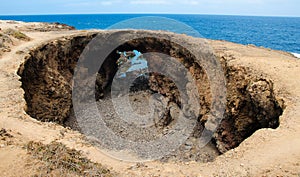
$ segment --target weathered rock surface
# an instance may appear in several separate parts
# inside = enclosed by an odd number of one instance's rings
[[[227,80],[227,105],[225,114],[220,126],[214,136],[218,147],[219,151],[223,153],[239,145],[243,140],[252,135],[252,133],[261,128],[277,128],[279,125],[279,117],[283,111],[283,105],[280,105],[274,94],[273,82],[264,78],[265,77],[258,76],[243,67],[231,67],[224,67]]]
[[[72,79],[75,66],[79,57],[87,43],[92,39],[93,35],[89,35],[87,36],[79,36],[73,37],[68,40],[58,40],[39,47],[31,51],[24,64],[19,69],[18,73],[22,78],[22,86],[25,91],[25,99],[27,102],[27,113],[39,120],[56,122],[61,124],[69,117],[72,106]]]
[[[91,33],[84,35],[77,35],[60,39],[43,45],[32,50],[24,63],[17,72],[21,76],[22,86],[25,92],[25,97],[27,104],[27,113],[38,120],[56,122],[62,124],[69,118],[72,107],[72,79],[77,61],[84,49],[97,33]],[[225,115],[213,138],[219,151],[223,153],[237,146],[246,138],[250,136],[257,130],[261,128],[276,128],[279,124],[279,117],[283,111],[283,106],[277,98],[273,90],[273,85],[272,81],[264,77],[251,72],[245,67],[227,65],[227,58],[218,56],[218,60],[222,65],[227,84],[227,102]],[[169,33],[162,33],[147,31],[126,31],[123,36],[129,35],[140,36],[146,34],[150,37],[131,40],[119,46],[108,56],[103,65],[97,72],[101,75],[101,79],[90,78],[91,75],[96,76],[97,73],[92,73],[87,69],[81,66],[78,70],[82,78],[83,82],[74,84],[83,91],[75,95],[79,98],[88,96],[101,98],[105,89],[111,82],[117,70],[117,66],[116,62],[119,57],[116,51],[128,51],[137,50],[143,53],[152,52],[159,52],[172,56],[185,66],[195,80],[198,90],[201,110],[197,116],[199,124],[194,136],[199,136],[207,119],[207,114],[210,112],[212,103],[211,82],[199,59],[194,56],[186,49],[164,38],[172,38],[172,41],[179,41],[183,40],[190,41],[190,45],[193,49],[202,48],[202,41],[184,35],[180,35]],[[180,106],[180,96],[178,90],[173,82],[160,75],[154,74],[150,75],[149,85],[152,90],[168,97],[169,101]],[[99,32],[98,35],[107,36],[115,32]],[[154,61],[149,65],[160,65],[162,64]],[[93,86],[98,88],[95,94]],[[176,73],[180,75],[181,71]],[[182,83],[186,85],[189,83]]]

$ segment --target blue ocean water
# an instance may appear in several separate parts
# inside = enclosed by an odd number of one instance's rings
[[[78,29],[105,29],[121,21],[137,17],[152,16],[166,17],[185,23],[195,29],[205,38],[214,39],[225,40],[242,44],[253,44],[257,46],[261,46],[278,50],[281,50],[300,54],[300,17],[266,17],[244,16],[231,16],[209,15],[186,15],[164,14],[157,14],[153,15],[147,14],[100,14],[92,15],[47,15],[13,16],[0,16],[0,19],[5,20],[17,20],[29,22],[58,22],[67,24],[75,27]],[[182,33],[186,33],[183,30]]]

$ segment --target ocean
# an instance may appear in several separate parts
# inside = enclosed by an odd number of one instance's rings
[[[149,16],[170,18],[186,24],[190,26],[201,34],[201,36],[210,39],[226,40],[229,41],[242,44],[252,44],[256,46],[260,46],[273,49],[286,51],[292,53],[296,56],[300,57],[300,17],[269,17],[247,16],[236,16],[214,15],[187,15],[165,14],[97,14],[93,15],[89,14],[90,15],[37,15],[15,16],[0,16],[0,20],[16,20],[28,22],[55,22],[64,23],[73,26],[77,29],[106,29],[119,22],[133,18]],[[179,31],[181,33],[185,33],[185,31]]]

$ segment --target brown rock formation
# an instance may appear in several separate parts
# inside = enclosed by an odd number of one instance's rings
[[[69,118],[72,107],[72,78],[74,73],[74,69],[83,50],[97,33],[91,33],[86,35],[76,35],[51,42],[43,45],[31,51],[25,62],[19,69],[18,74],[21,76],[22,86],[25,92],[25,97],[27,104],[27,113],[38,120],[56,122],[62,124]],[[279,124],[278,118],[282,114],[283,108],[274,94],[272,81],[262,76],[258,76],[246,69],[248,68],[237,66],[227,66],[227,57],[217,57],[222,64],[227,83],[227,104],[224,118],[213,138],[220,152],[224,152],[239,145],[243,140],[260,128],[276,128]],[[107,58],[102,66],[99,70],[100,77],[96,81],[96,97],[100,98],[104,94],[103,91],[111,82],[117,70],[117,66],[116,62],[119,57],[116,51],[128,51],[137,50],[143,53],[152,52],[160,52],[171,56],[175,58],[185,66],[192,75],[196,82],[198,88],[200,104],[201,109],[199,115],[196,115],[199,121],[199,126],[203,126],[207,120],[207,115],[211,109],[212,101],[212,96],[210,91],[211,83],[209,80],[200,60],[194,56],[186,49],[163,38],[172,38],[172,41],[183,40],[189,41],[193,49],[197,48],[201,49],[201,41],[184,35],[179,35],[168,33],[162,33],[146,31],[127,31],[124,35],[133,35],[138,36],[146,33],[149,37],[132,40],[125,43],[116,48]],[[152,90],[167,96],[170,102],[175,103],[180,106],[179,95],[175,85],[171,81],[160,75],[154,73],[150,76],[149,85]],[[83,67],[78,70],[86,82],[78,83],[77,87],[82,87],[84,91],[75,96],[80,98],[89,95],[95,97],[91,83],[89,70]],[[107,35],[114,32],[99,32],[98,35]],[[153,61],[153,67],[161,64]]]

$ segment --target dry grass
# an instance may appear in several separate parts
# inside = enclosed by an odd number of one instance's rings
[[[114,176],[109,169],[107,169],[100,164],[92,162],[88,159],[82,156],[81,152],[71,149],[67,148],[66,146],[61,143],[53,142],[47,145],[40,143],[30,141],[26,146],[27,152],[35,158],[43,162],[43,165],[40,166],[38,170],[40,173],[34,176],[58,176],[56,175],[63,176],[90,176],[109,177]]]
[[[5,140],[7,138],[12,138],[13,136],[7,132],[7,130],[2,128],[0,131],[0,140]]]
[[[30,38],[28,36],[21,32],[17,30],[12,29],[8,29],[4,31],[4,33],[13,37],[20,40],[26,41],[30,41]]]
[[[8,35],[6,35],[2,33],[0,33],[0,48],[4,48],[8,45],[12,44],[13,42]]]

